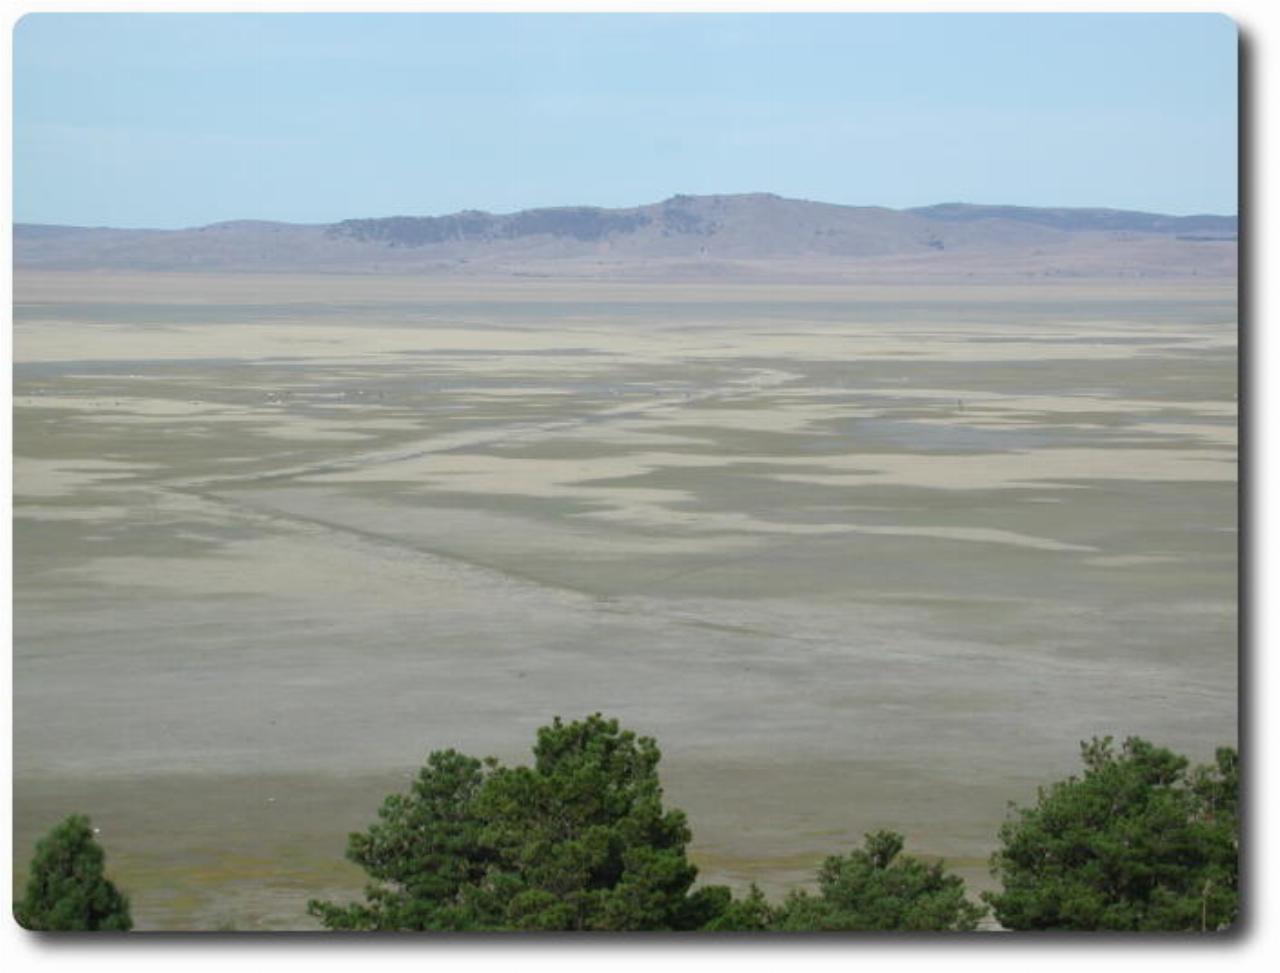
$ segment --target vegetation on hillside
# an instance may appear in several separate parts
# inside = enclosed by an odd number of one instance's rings
[[[991,870],[1002,886],[976,902],[967,896],[963,881],[944,867],[903,854],[903,836],[884,830],[866,836],[863,846],[822,862],[814,891],[797,890],[775,905],[754,886],[738,897],[726,886],[695,886],[697,869],[686,856],[691,834],[684,812],[664,806],[657,743],[596,714],[578,722],[554,721],[538,731],[530,766],[509,767],[446,750],[431,753],[408,793],[388,795],[368,831],[350,835],[347,856],[370,876],[363,901],[345,904],[312,900],[307,911],[331,930],[395,931],[970,931],[990,912],[1010,930],[1217,931],[1238,921],[1239,769],[1236,750],[1220,748],[1212,765],[1192,768],[1187,758],[1134,737],[1117,749],[1109,737],[1081,744],[1085,772],[1041,789],[1034,807],[1013,807],[999,834]],[[14,907],[20,924],[38,930],[126,930],[132,927],[128,901],[103,874],[103,855],[86,817],[73,815],[38,842],[25,895]]]
[[[348,855],[373,877],[363,904],[310,903],[310,911],[330,929],[449,929],[793,931],[962,931],[976,929],[989,909],[1006,929],[1210,931],[1229,927],[1238,915],[1238,760],[1234,749],[1220,748],[1214,766],[1189,769],[1188,759],[1133,737],[1117,753],[1109,737],[1083,745],[1086,773],[1041,790],[1036,807],[1020,809],[1002,826],[991,869],[1004,888],[972,902],[960,877],[902,853],[903,837],[887,830],[868,835],[862,848],[825,860],[817,874],[817,892],[796,891],[774,906],[754,886],[740,898],[724,886],[692,887],[697,871],[685,855],[690,833],[683,813],[663,808],[656,743],[597,715],[573,724],[557,721],[539,731],[532,767],[507,768],[447,751],[432,754],[409,795],[391,795],[368,833],[351,835]]]

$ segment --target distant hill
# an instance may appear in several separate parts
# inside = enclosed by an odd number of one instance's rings
[[[959,223],[972,223],[999,219],[1045,226],[1069,232],[1104,231],[1162,234],[1209,234],[1234,238],[1237,233],[1237,219],[1233,216],[1204,215],[1174,216],[1142,212],[1095,208],[1035,208],[1012,206],[988,206],[957,203],[948,203],[912,209],[907,211],[928,219]]]
[[[651,205],[620,209],[581,206],[533,209],[504,215],[472,210],[441,216],[394,216],[309,225],[244,220],[180,230],[113,229],[19,224],[14,227],[15,269],[152,271],[426,273],[518,273],[557,276],[666,276],[841,275],[896,270],[925,273],[1090,276],[1225,276],[1235,274],[1237,221],[1235,216],[1175,216],[1114,210],[985,206],[951,203],[906,210],[829,204],[762,194],[675,197]]]

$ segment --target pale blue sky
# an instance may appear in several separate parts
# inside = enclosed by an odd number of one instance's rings
[[[172,227],[240,218],[325,222],[352,217],[576,204],[624,206],[657,201],[673,194],[762,191],[831,202],[902,207],[949,201],[1055,206],[1103,206],[1175,213],[1236,212],[1236,33],[1231,20],[1215,15],[446,15],[31,14],[19,21],[14,36],[14,219],[23,222]]]

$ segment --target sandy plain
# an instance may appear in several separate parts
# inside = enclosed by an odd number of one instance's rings
[[[1133,281],[820,286],[19,273],[14,304],[14,800],[19,882],[34,837],[71,809],[91,812],[141,928],[308,928],[307,897],[357,895],[363,876],[341,860],[345,841],[436,747],[522,760],[537,725],[600,710],[659,740],[669,801],[689,812],[704,880],[759,884],[776,897],[878,826],[903,830],[914,853],[947,858],[979,889],[1006,804],[1075,769],[1079,739],[1137,733],[1204,759],[1237,733],[1236,308],[1226,283]]]

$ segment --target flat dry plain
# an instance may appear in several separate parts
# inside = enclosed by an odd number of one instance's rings
[[[876,827],[901,829],[917,854],[945,856],[979,889],[1006,803],[1074,770],[1082,737],[1139,734],[1202,758],[1236,737],[1236,306],[1227,284],[619,285],[591,282],[20,274],[14,284],[14,793],[19,880],[35,837],[73,809],[91,813],[140,928],[306,928],[309,895],[356,895],[363,876],[341,860],[346,837],[438,747],[522,760],[539,724],[600,710],[659,740],[669,801],[689,812],[704,878],[782,893]]]

